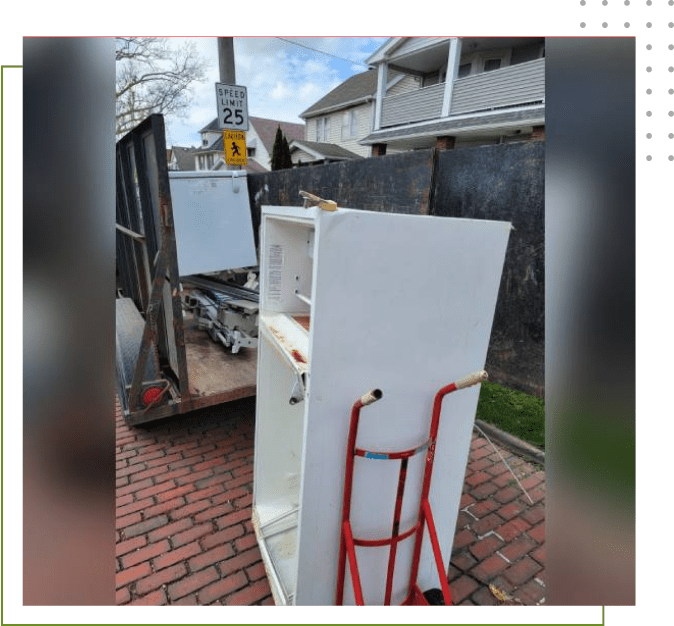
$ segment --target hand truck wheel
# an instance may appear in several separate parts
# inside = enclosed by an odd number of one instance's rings
[[[423,594],[427,601],[429,605],[445,605],[444,599],[441,590],[437,588],[426,590]]]

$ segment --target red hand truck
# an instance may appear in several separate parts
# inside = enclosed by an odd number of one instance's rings
[[[382,391],[378,389],[369,392],[357,400],[352,407],[347,447],[336,596],[336,605],[342,605],[343,601],[346,560],[348,559],[356,605],[364,605],[360,576],[354,547],[375,547],[390,546],[385,591],[385,605],[390,605],[397,548],[398,543],[414,535],[415,539],[408,592],[402,605],[426,605],[430,604],[418,586],[417,581],[424,527],[427,527],[445,606],[451,604],[451,597],[429,500],[430,485],[442,403],[444,397],[451,392],[477,384],[487,378],[487,372],[478,371],[442,388],[435,395],[433,406],[429,438],[419,446],[404,451],[390,452],[371,451],[355,447],[361,408],[382,399]],[[400,460],[400,466],[391,537],[379,539],[360,539],[353,536],[350,517],[354,462],[356,456],[368,459],[383,460]],[[399,528],[401,511],[409,458],[427,449],[418,517],[415,525],[400,534]]]

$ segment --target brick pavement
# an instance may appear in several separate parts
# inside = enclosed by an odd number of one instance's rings
[[[545,471],[500,447],[498,449],[511,468],[529,497],[525,495],[496,451],[484,437],[476,434],[472,441],[449,571],[450,587],[454,604],[465,605],[523,604],[528,605],[544,604],[545,600],[544,548],[545,520]],[[490,584],[511,597],[510,601],[500,602],[489,589]]]
[[[117,604],[177,605],[265,605],[273,602],[251,522],[254,416],[254,399],[245,399],[216,408],[203,409],[188,416],[167,419],[154,425],[132,428],[125,424],[118,405],[116,412],[117,458],[116,540],[117,544]],[[500,449],[533,500],[530,504],[495,451],[482,436],[473,437],[449,573],[450,585],[454,604],[499,604],[489,589],[489,582],[515,599],[507,603],[535,604],[544,602],[544,516],[545,474],[532,465]]]

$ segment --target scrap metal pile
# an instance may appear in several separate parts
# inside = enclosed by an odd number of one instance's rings
[[[195,287],[184,292],[183,307],[194,315],[197,320],[198,328],[206,330],[214,341],[220,342],[234,354],[238,353],[241,347],[253,348],[257,347],[258,333],[259,293],[254,289],[257,284],[254,274],[249,274],[247,283],[243,286],[221,281],[216,278],[198,275],[181,278],[187,287]]]

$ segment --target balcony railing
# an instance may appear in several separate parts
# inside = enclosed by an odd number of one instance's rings
[[[445,84],[441,83],[402,94],[385,97],[383,101],[382,120],[382,126],[393,126],[439,118],[441,113]]]
[[[457,79],[455,83],[450,114],[455,115],[471,112],[524,104],[544,100],[545,90],[545,59],[535,60],[507,67],[502,69]]]
[[[539,59],[459,79],[454,84],[450,112],[450,116],[543,101],[545,92],[545,59]],[[387,127],[441,118],[445,84],[442,83],[414,91],[384,98],[382,116],[382,127]]]

